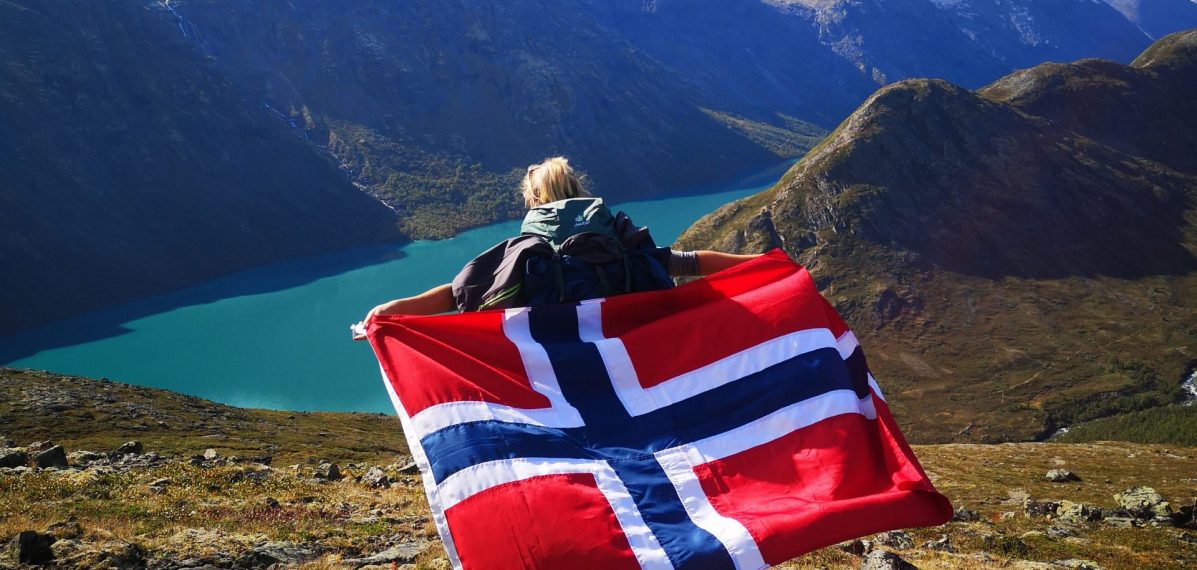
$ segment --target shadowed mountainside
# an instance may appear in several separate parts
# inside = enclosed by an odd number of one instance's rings
[[[398,238],[391,211],[354,188],[333,163],[312,152],[312,145],[256,104],[246,102],[225,76],[191,56],[175,30],[156,25],[155,15],[129,3],[41,3],[34,5],[0,2],[0,133],[0,245],[0,288],[3,292],[0,333],[94,308],[178,288],[240,269],[289,258],[341,249],[365,242]]]
[[[1197,359],[1197,236],[1194,229],[1197,176],[1189,149],[1197,144],[1196,113],[1189,103],[1197,55],[1197,30],[1162,38],[1128,67],[1092,59],[1068,65],[1047,64],[1012,74],[975,93],[939,81],[913,80],[882,88],[767,192],[729,205],[698,222],[679,240],[683,247],[754,251],[780,246],[811,269],[824,292],[856,330],[912,439],[1003,441],[1045,437],[1058,427],[1127,411],[1170,404],[1182,398],[1181,380]]]
[[[937,0],[902,2],[815,0],[612,1],[416,2],[301,0],[126,0],[82,6],[61,2],[0,2],[0,129],[0,178],[6,183],[0,203],[10,215],[0,233],[5,310],[0,334],[99,307],[178,288],[247,267],[383,239],[448,237],[465,228],[514,217],[522,210],[513,189],[524,166],[551,154],[567,154],[586,170],[596,191],[617,201],[720,181],[804,153],[879,84],[911,76],[932,76],[974,86],[1031,62],[1100,55],[1126,61],[1148,43],[1148,35],[1127,18],[1143,21],[1155,8],[1116,9],[1086,0],[1056,2]],[[357,193],[355,189],[386,204],[392,212]]]

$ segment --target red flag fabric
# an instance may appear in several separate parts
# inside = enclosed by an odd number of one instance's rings
[[[891,529],[942,524],[951,518],[952,506],[931,484],[892,418],[854,335],[818,292],[807,271],[778,251],[677,288],[563,305],[431,317],[380,316],[370,322],[367,332],[423,479],[433,517],[455,568],[764,568],[841,541]]]

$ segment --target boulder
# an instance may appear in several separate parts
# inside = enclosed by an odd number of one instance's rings
[[[35,531],[30,530],[19,533],[17,541],[18,545],[18,559],[20,563],[36,565],[45,564],[53,561],[54,555],[51,548],[56,539],[53,535],[39,533]]]
[[[24,450],[10,449],[0,450],[0,468],[12,468],[24,466],[28,463],[28,455]]]
[[[337,464],[322,461],[316,469],[314,474],[314,478],[330,481],[340,480],[343,476]]]
[[[1065,500],[1060,502],[1057,512],[1059,520],[1072,523],[1080,523],[1091,522],[1101,520],[1102,514],[1101,509],[1097,507],[1081,503],[1075,503],[1071,501]]]
[[[418,473],[419,469],[417,463],[412,459],[400,464],[399,464],[396,470],[400,473],[405,474],[413,474]]]
[[[372,467],[361,477],[361,482],[365,485],[371,488],[383,488],[388,487],[390,483],[390,479],[383,470],[377,467]]]
[[[49,525],[46,529],[46,533],[52,535],[56,540],[73,539],[78,539],[84,534],[81,526],[73,517],[67,520]]]
[[[210,448],[206,449],[202,455],[202,459],[206,461],[213,461],[219,458],[219,455],[215,449]]]
[[[263,567],[269,567],[276,564],[286,566],[296,565],[312,557],[314,553],[306,547],[290,542],[267,542],[252,549],[238,560],[239,565],[252,568]]]
[[[1103,522],[1107,525],[1117,528],[1132,528],[1141,526],[1141,523],[1136,519],[1129,517],[1122,517],[1118,516],[1112,517],[1107,516],[1103,518]]]
[[[980,515],[976,512],[963,507],[955,509],[952,520],[958,522],[974,522],[980,520]]]
[[[1055,516],[1060,507],[1060,503],[1053,501],[1039,501],[1029,498],[1023,501],[1024,514],[1028,517],[1032,517]]]
[[[868,552],[871,545],[859,539],[854,539],[856,540],[846,541],[835,545],[842,551],[857,556],[863,556]]]
[[[142,454],[144,450],[143,444],[139,441],[134,440],[125,443],[118,447],[114,454],[118,455]]]
[[[951,544],[948,534],[944,534],[938,539],[926,542],[922,547],[925,549],[947,552],[955,552],[954,548]]]
[[[73,465],[87,465],[93,463],[100,462],[109,458],[104,454],[91,451],[75,451],[68,454],[67,455],[68,462]]]
[[[1068,559],[1055,561],[1052,563],[1060,567],[1075,570],[1104,570],[1101,566],[1092,561],[1081,559]]]
[[[888,547],[899,550],[906,550],[914,547],[914,542],[908,534],[902,531],[889,531],[873,536],[872,545]]]
[[[1046,479],[1051,482],[1062,483],[1081,481],[1080,477],[1076,475],[1072,472],[1066,469],[1051,469],[1046,474]]]
[[[347,562],[356,566],[361,565],[371,565],[395,563],[400,564],[405,564],[414,563],[415,559],[428,548],[429,543],[425,542],[408,542],[393,546],[383,551],[367,557],[354,559],[348,559]]]
[[[68,462],[65,450],[60,445],[56,445],[38,453],[34,457],[34,462],[37,467],[44,468],[64,468],[68,467]]]
[[[874,550],[867,555],[862,562],[861,566],[861,570],[917,570],[917,568],[894,553],[882,550]]]
[[[1118,505],[1129,512],[1133,517],[1143,520],[1167,519],[1171,523],[1172,510],[1169,504],[1160,494],[1150,487],[1134,487],[1114,496]]]

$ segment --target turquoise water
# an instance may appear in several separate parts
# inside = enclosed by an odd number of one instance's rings
[[[381,383],[377,364],[366,342],[351,342],[348,327],[379,302],[418,293],[450,280],[464,264],[481,251],[518,232],[518,221],[469,230],[450,240],[413,242],[402,246],[373,246],[258,268],[204,283],[189,289],[59,322],[27,333],[0,339],[0,361],[13,368],[31,368],[164,388],[238,406],[294,410],[390,412],[390,404]],[[658,244],[671,244],[693,221],[730,201],[758,192],[776,180],[784,165],[708,193],[617,205],[641,225],[648,225]]]

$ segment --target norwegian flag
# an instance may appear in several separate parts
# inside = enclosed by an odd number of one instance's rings
[[[887,529],[943,524],[953,515],[949,501],[934,489],[894,422],[854,335],[817,291],[807,271],[778,251],[675,289],[593,300],[576,304],[431,317],[379,316],[369,323],[368,334],[425,485],[433,518],[455,568],[723,568],[756,569],[779,563],[824,546]]]

